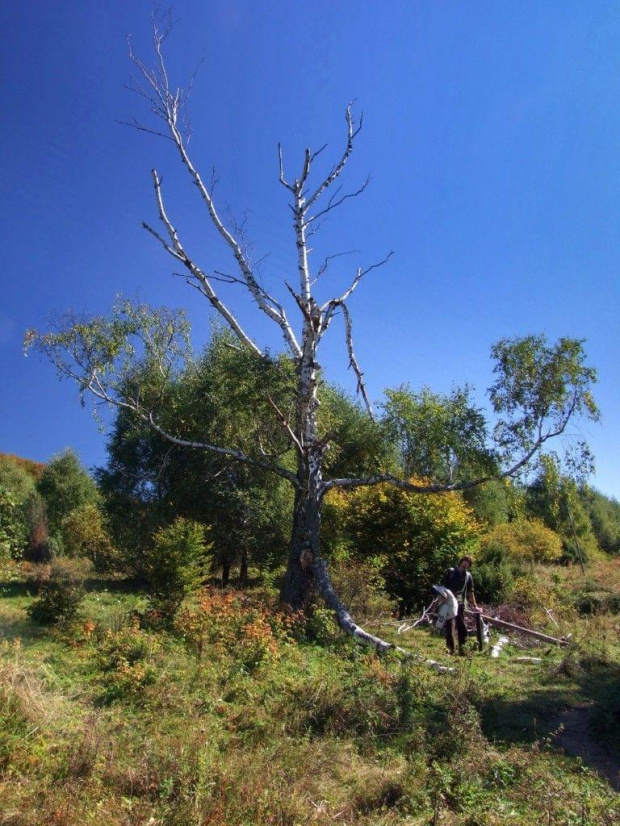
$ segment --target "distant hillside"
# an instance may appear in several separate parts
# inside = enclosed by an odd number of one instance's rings
[[[45,467],[45,463],[37,462],[14,455],[15,454],[0,453],[0,461],[7,460],[22,468],[36,480],[38,480],[41,476]]]

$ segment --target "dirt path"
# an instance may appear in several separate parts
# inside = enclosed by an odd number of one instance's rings
[[[594,738],[590,732],[590,723],[591,707],[586,704],[571,707],[560,713],[554,722],[554,728],[564,727],[555,736],[553,741],[556,746],[562,749],[571,756],[580,757],[585,765],[597,772],[606,779],[614,789],[620,791],[620,761],[618,754],[614,754]]]

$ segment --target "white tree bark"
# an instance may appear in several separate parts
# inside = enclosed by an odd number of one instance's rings
[[[162,233],[145,222],[143,226],[173,259],[183,265],[186,281],[201,292],[241,343],[260,359],[264,353],[239,322],[233,310],[220,298],[215,283],[222,281],[242,285],[263,314],[278,327],[297,370],[296,410],[290,420],[271,402],[276,415],[298,459],[295,473],[266,457],[257,458],[227,446],[185,439],[160,425],[153,410],[145,407],[139,396],[124,400],[111,390],[104,370],[90,364],[85,347],[68,347],[66,357],[47,351],[58,367],[101,401],[130,409],[172,443],[194,449],[208,450],[273,471],[289,481],[295,489],[295,507],[287,574],[282,597],[295,608],[303,607],[314,586],[337,615],[340,626],[356,640],[381,652],[395,647],[358,627],[335,593],[320,548],[321,507],[325,494],[334,487],[346,488],[387,483],[413,492],[428,493],[464,489],[488,480],[442,485],[419,485],[383,472],[369,477],[322,479],[327,440],[319,438],[318,348],[334,317],[340,313],[344,318],[346,354],[368,414],[373,417],[372,405],[353,346],[352,320],[348,302],[364,275],[388,262],[391,252],[384,259],[365,268],[358,267],[346,292],[319,304],[312,289],[327,270],[329,261],[346,253],[328,256],[314,272],[308,240],[325,218],[367,189],[369,178],[355,191],[342,194],[342,186],[335,186],[352,155],[363,122],[355,120],[351,103],[345,108],[345,145],[328,174],[313,183],[313,163],[326,147],[305,151],[299,176],[290,182],[286,177],[282,150],[279,146],[279,181],[291,196],[298,277],[297,290],[284,282],[294,299],[299,315],[298,333],[294,331],[282,302],[268,293],[261,284],[236,228],[225,226],[210,188],[206,185],[190,155],[188,145],[190,133],[187,106],[192,84],[185,91],[170,84],[162,47],[171,27],[161,27],[154,18],[153,38],[156,64],[150,69],[130,48],[130,58],[138,71],[130,89],[147,101],[157,126],[152,128],[134,119],[130,126],[170,141],[202,199],[208,220],[234,259],[236,275],[223,275],[198,264],[182,242],[180,235],[165,206],[161,178],[155,169],[152,173],[155,201]],[[523,457],[501,475],[515,475],[548,439],[563,432],[571,412],[555,428],[545,429],[544,411],[538,425],[538,434]],[[162,365],[163,378],[172,365]],[[39,344],[45,351],[47,345],[42,336]]]

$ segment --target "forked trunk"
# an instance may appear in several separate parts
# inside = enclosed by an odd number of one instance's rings
[[[334,611],[339,627],[361,644],[370,646],[381,652],[395,648],[395,646],[367,632],[355,623],[348,610],[337,596],[330,579],[326,562],[321,554],[320,537],[322,494],[321,496],[321,473],[320,462],[301,463],[299,471],[300,478],[310,463],[312,468],[303,485],[296,492],[292,530],[287,569],[281,592],[281,601],[292,609],[306,611],[318,593],[328,607]]]

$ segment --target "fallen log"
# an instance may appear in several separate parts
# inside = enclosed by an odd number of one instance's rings
[[[545,642],[562,646],[566,646],[569,644],[567,640],[562,638],[560,639],[529,629],[483,614],[478,614],[482,620],[493,626],[506,630],[514,631],[528,635]],[[476,617],[478,612],[470,611],[465,611],[467,616]]]

